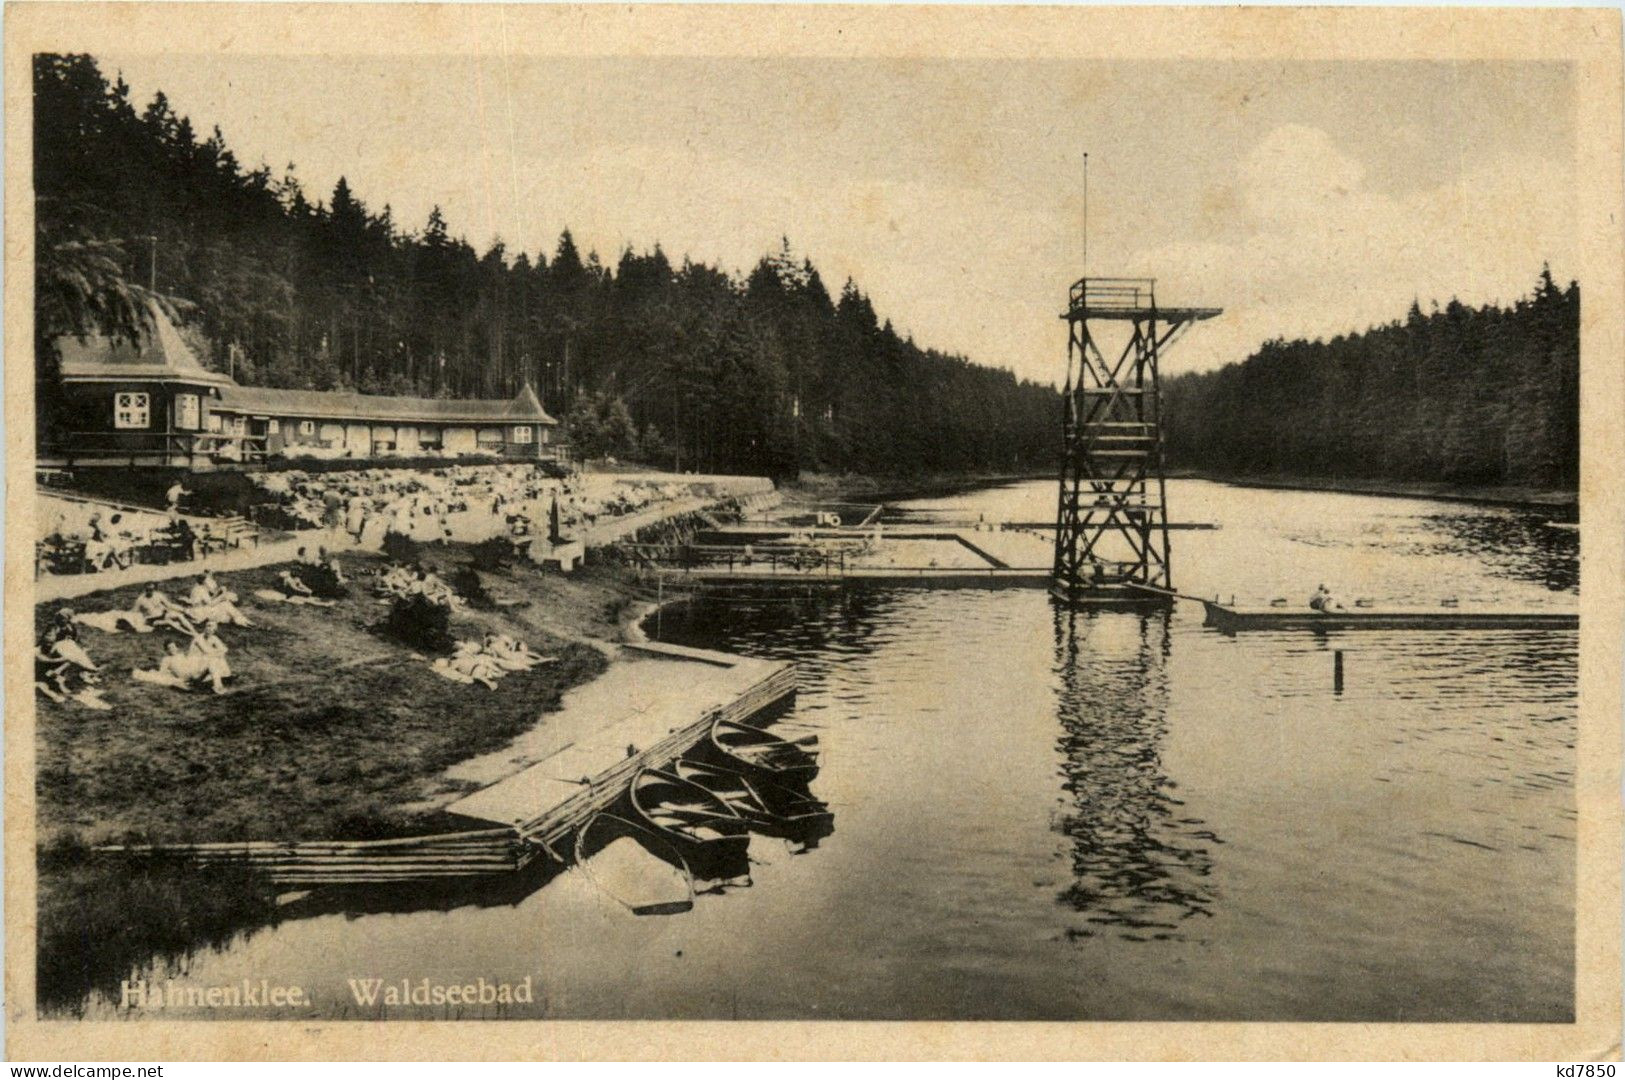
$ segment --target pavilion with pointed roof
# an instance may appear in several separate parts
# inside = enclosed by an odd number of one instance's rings
[[[101,337],[60,339],[61,385],[49,444],[39,447],[41,464],[155,466],[201,469],[298,457],[359,459],[416,458],[547,460],[561,456],[552,434],[558,425],[527,381],[513,399],[445,399],[241,386],[229,375],[204,368],[172,322],[154,307],[152,323],[138,344]]]

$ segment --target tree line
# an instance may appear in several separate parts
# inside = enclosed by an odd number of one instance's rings
[[[850,279],[833,295],[811,262],[792,253],[788,239],[743,276],[685,258],[675,265],[661,248],[622,251],[610,266],[563,231],[552,252],[511,251],[497,238],[482,252],[456,234],[438,206],[416,230],[397,223],[389,204],[370,208],[342,177],[324,201],[305,192],[291,163],[280,173],[239,163],[218,128],[204,136],[159,93],[139,110],[122,78],[110,82],[90,55],[37,55],[33,65],[36,216],[36,348],[44,406],[48,403],[59,336],[109,332],[133,338],[151,301],[181,316],[201,358],[245,384],[455,397],[508,397],[529,381],[590,452],[632,455],[685,469],[786,473],[807,469],[896,473],[1026,469],[1054,460],[1057,407],[1054,389],[920,345],[881,319],[869,297]]]
[[[1471,308],[1455,300],[1426,314],[1415,301],[1404,319],[1326,341],[1271,340],[1244,361],[1212,372],[1177,376],[1164,383],[1163,404],[1167,458],[1171,464],[1237,475],[1281,474],[1420,480],[1479,485],[1509,484],[1576,488],[1579,462],[1579,285],[1559,286],[1544,268],[1531,294],[1510,304]]]

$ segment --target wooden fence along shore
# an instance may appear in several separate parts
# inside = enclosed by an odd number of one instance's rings
[[[194,862],[204,867],[230,864],[254,867],[276,885],[299,886],[372,884],[427,879],[459,878],[517,871],[530,863],[541,850],[524,842],[513,828],[489,828],[478,830],[395,839],[356,841],[255,841],[162,845],[108,845],[95,848],[97,854],[173,858]]]

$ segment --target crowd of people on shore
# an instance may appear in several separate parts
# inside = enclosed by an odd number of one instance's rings
[[[35,550],[35,576],[56,573],[99,573],[127,569],[138,562],[165,563],[196,559],[210,547],[210,535],[198,531],[190,521],[172,509],[165,517],[150,511],[97,508],[93,504],[85,506],[83,515],[72,515],[63,509],[55,510],[40,531]]]
[[[419,542],[484,539],[501,534],[524,539],[552,529],[554,518],[563,537],[592,528],[602,520],[632,514],[688,493],[684,483],[640,478],[554,476],[529,464],[452,465],[434,469],[376,468],[320,473],[293,470],[254,474],[254,483],[277,500],[299,526],[347,534],[359,545],[376,522],[383,521],[384,528]]]
[[[59,608],[36,641],[35,686],[41,695],[60,704],[71,700],[98,711],[112,708],[102,696],[102,667],[87,653],[78,632],[82,625],[107,633],[117,633],[124,629],[143,635],[167,629],[188,639],[184,649],[174,640],[167,641],[154,669],[133,669],[134,680],[185,689],[205,686],[220,694],[232,673],[226,658],[228,647],[218,634],[221,624],[249,627],[255,625],[240,608],[238,595],[220,584],[210,571],[202,573],[181,601],[172,598],[154,583],[146,583],[128,608],[79,613],[68,607]]]
[[[454,539],[453,515],[479,515],[456,538],[477,541],[504,534],[518,545],[543,534],[552,541],[583,533],[605,518],[631,515],[690,494],[691,486],[679,480],[601,476],[556,477],[529,464],[457,464],[435,469],[373,468],[327,473],[292,471],[253,473],[253,482],[305,525],[347,535],[357,546],[379,520],[370,547],[392,532],[418,542]],[[224,692],[232,672],[220,626],[254,627],[237,596],[205,569],[178,599],[150,581],[126,608],[78,613],[67,606],[58,610],[37,639],[36,686],[41,695],[59,703],[74,701],[97,710],[111,707],[100,695],[103,671],[78,639],[82,626],[106,633],[169,631],[181,639],[166,641],[153,666],[132,671],[135,681],[182,689]],[[137,551],[163,533],[190,560],[205,554],[204,540],[178,508],[189,492],[177,481],[167,493],[167,511],[125,511],[89,505],[78,522],[54,521],[42,544],[78,537],[88,570],[129,569]],[[325,544],[302,545],[296,562],[277,571],[274,584],[253,590],[258,602],[329,607],[346,594],[346,576]],[[506,634],[487,634],[484,639],[453,642],[450,653],[432,661],[435,672],[453,681],[494,686],[503,675],[550,661]],[[424,601],[449,613],[463,608],[464,600],[437,572],[399,561],[377,575],[375,593],[383,603]],[[443,631],[434,652],[451,639]],[[337,534],[329,542],[348,547]]]
[[[478,541],[501,535],[525,546],[538,537],[557,542],[586,533],[604,521],[636,513],[689,494],[689,486],[679,481],[611,476],[554,476],[528,463],[458,464],[433,469],[373,468],[321,473],[292,470],[250,473],[252,481],[277,507],[276,520],[294,530],[327,530],[330,545],[376,547],[391,530],[417,542]],[[166,494],[166,509],[121,508],[93,503],[53,505],[36,544],[36,575],[123,571],[138,563],[168,563],[198,560],[238,539],[226,525],[181,514],[182,500],[194,494],[177,481]]]

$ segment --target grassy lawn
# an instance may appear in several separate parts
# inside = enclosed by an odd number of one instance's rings
[[[227,695],[179,691],[131,681],[130,669],[155,665],[170,632],[106,634],[83,627],[81,642],[104,669],[106,713],[40,700],[38,711],[38,798],[41,847],[134,838],[155,842],[246,839],[366,838],[438,827],[431,811],[401,809],[447,802],[460,792],[439,774],[460,760],[498,749],[555,708],[562,692],[597,675],[607,663],[601,652],[581,638],[611,636],[625,602],[625,589],[611,573],[566,580],[523,565],[480,575],[494,600],[524,605],[458,612],[451,621],[455,637],[473,637],[490,629],[513,633],[560,662],[502,678],[496,691],[449,682],[432,673],[426,658],[373,631],[388,609],[373,596],[367,572],[384,565],[380,556],[348,556],[344,561],[352,595],[332,609],[276,604],[254,599],[253,590],[275,584],[277,566],[221,575],[255,626],[221,628],[234,674]],[[128,607],[137,586],[73,600],[75,611]],[[424,561],[448,573],[469,559],[466,548],[425,548]],[[42,626],[56,608],[50,604],[35,613]]]
[[[449,682],[432,673],[426,658],[374,631],[389,609],[372,594],[371,575],[385,564],[381,555],[345,555],[351,595],[331,609],[268,603],[251,594],[275,583],[280,566],[219,575],[255,626],[221,628],[235,676],[228,693],[184,692],[133,681],[132,667],[154,667],[171,632],[108,634],[82,627],[81,642],[103,669],[109,712],[39,700],[37,718],[39,854],[37,1004],[46,1010],[73,1009],[91,986],[113,995],[133,966],[152,956],[171,959],[276,921],[275,889],[246,869],[215,868],[206,875],[179,863],[89,857],[86,845],[112,841],[181,842],[244,839],[361,839],[468,827],[437,810],[463,792],[442,773],[456,762],[501,748],[546,718],[565,691],[600,674],[608,660],[592,641],[614,638],[631,593],[614,570],[587,570],[565,578],[522,563],[479,574],[494,606],[455,613],[450,628],[458,639],[505,630],[559,662],[505,676],[494,690]],[[425,547],[421,561],[448,577],[471,562],[469,547]],[[83,612],[129,607],[139,585],[85,596],[64,605]],[[163,586],[176,598],[191,584],[179,579]],[[60,604],[35,610],[41,628]]]

